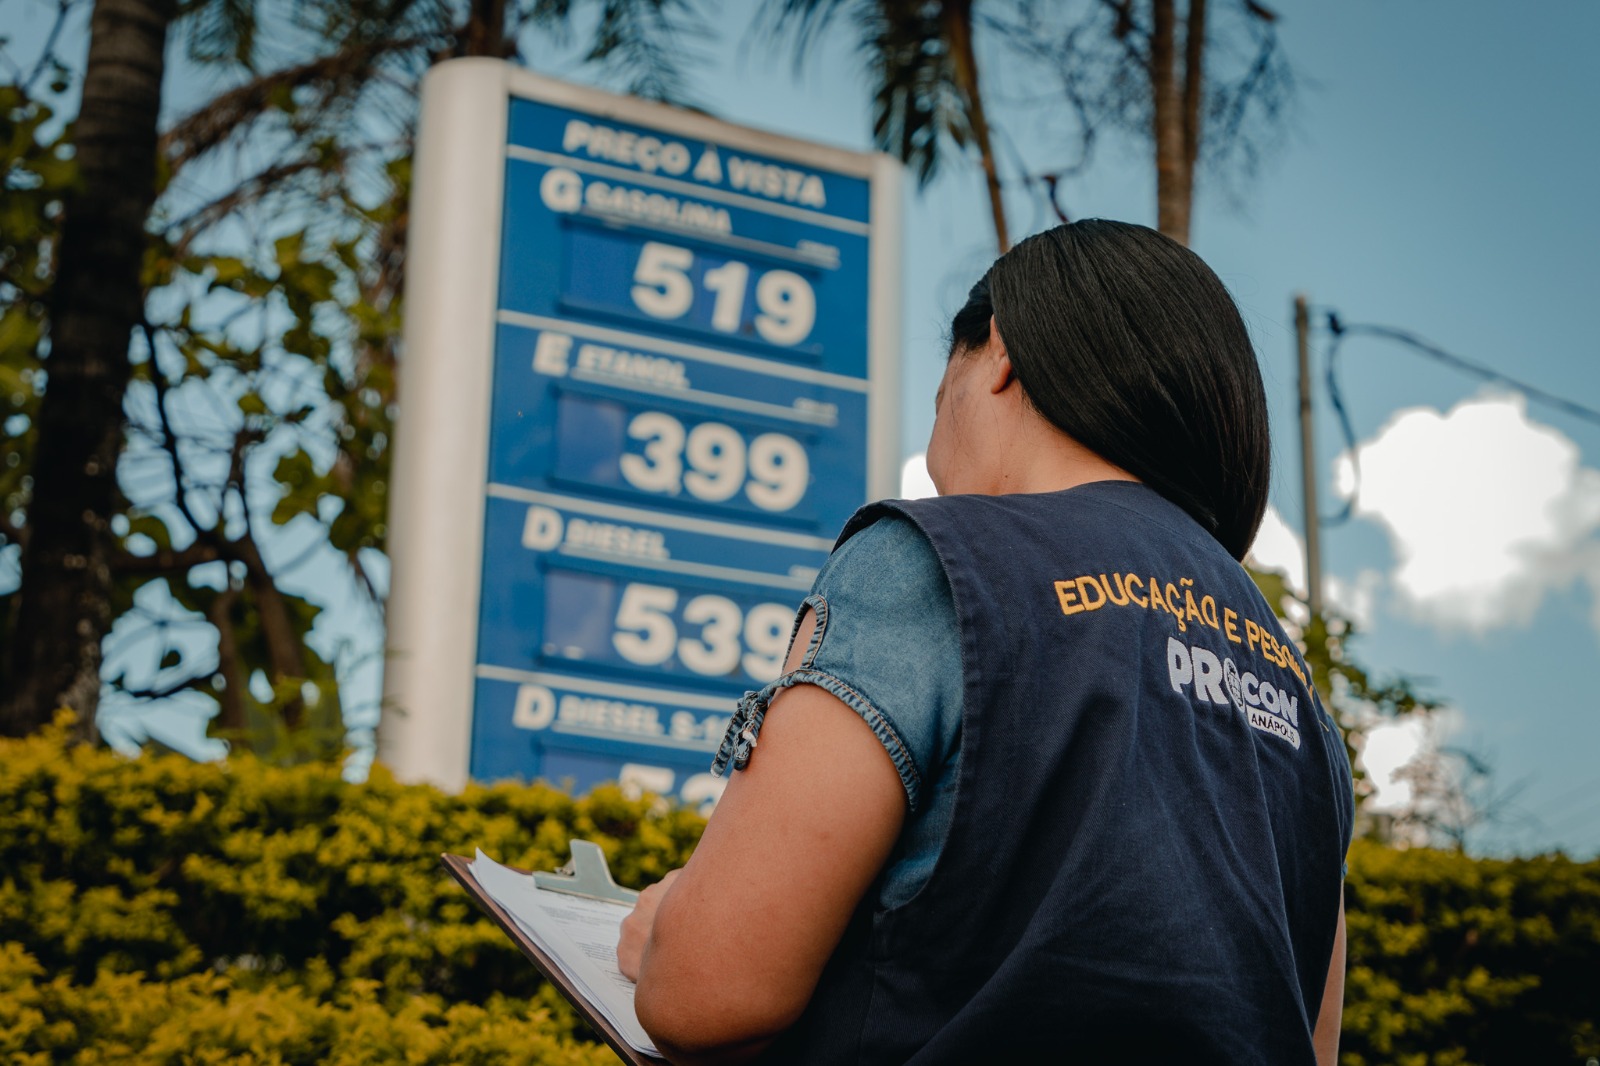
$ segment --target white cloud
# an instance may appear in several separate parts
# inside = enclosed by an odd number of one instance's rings
[[[1330,574],[1324,576],[1324,595],[1327,603],[1340,615],[1362,629],[1370,628],[1375,614],[1378,593],[1384,584],[1383,575],[1371,569],[1361,569],[1353,580]]]
[[[1430,739],[1427,723],[1421,716],[1412,715],[1374,726],[1366,735],[1359,754],[1359,762],[1367,774],[1367,780],[1374,790],[1367,810],[1392,812],[1407,810],[1413,804],[1413,784],[1399,772],[1423,752]]]
[[[1285,575],[1290,587],[1302,593],[1306,586],[1304,545],[1301,536],[1288,526],[1277,509],[1269,505],[1247,557],[1258,569],[1277,571]]]
[[[1438,626],[1482,633],[1501,625],[1528,623],[1547,594],[1583,577],[1600,594],[1600,470],[1583,467],[1578,446],[1557,430],[1528,420],[1522,396],[1500,394],[1464,401],[1445,413],[1424,407],[1399,410],[1375,437],[1358,446],[1359,487],[1347,452],[1336,460],[1337,489],[1345,497],[1356,491],[1355,513],[1379,523],[1389,535],[1396,561],[1390,578],[1402,604],[1417,617]]]
[[[1427,844],[1430,834],[1426,824],[1430,816],[1449,824],[1463,814],[1463,801],[1470,805],[1460,763],[1448,754],[1449,742],[1463,730],[1466,721],[1458,709],[1442,708],[1424,713],[1413,713],[1373,724],[1359,740],[1357,760],[1367,775],[1367,782],[1373,789],[1365,808],[1368,813],[1388,813],[1421,819],[1405,829],[1397,827],[1397,840],[1406,840],[1413,844]]]
[[[931,497],[937,495],[937,491],[927,471],[924,453],[918,453],[907,459],[902,468],[900,496],[904,499],[917,499]]]
[[[1258,569],[1276,571],[1284,574],[1291,589],[1303,597],[1306,589],[1306,561],[1302,537],[1286,523],[1277,509],[1269,505],[1248,555],[1248,561]],[[1373,617],[1377,591],[1382,583],[1382,576],[1373,570],[1361,570],[1353,580],[1325,573],[1323,577],[1323,593],[1328,605],[1344,617],[1365,628]],[[1302,623],[1305,618],[1291,618]]]

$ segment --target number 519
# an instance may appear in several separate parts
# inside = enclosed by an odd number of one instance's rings
[[[695,301],[695,287],[691,275],[695,255],[690,249],[657,242],[646,242],[636,265],[631,293],[635,305],[650,316],[665,320],[678,319],[689,313]],[[754,320],[755,331],[773,345],[792,346],[806,339],[815,323],[815,294],[807,279],[791,271],[779,269],[763,272],[756,281],[755,295],[758,312]],[[749,265],[735,259],[705,271],[701,283],[714,296],[710,324],[715,331],[732,334],[739,332],[743,321],[745,296],[751,272]]]

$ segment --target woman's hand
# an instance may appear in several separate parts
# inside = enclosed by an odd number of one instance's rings
[[[636,982],[639,976],[642,958],[651,936],[658,907],[680,870],[671,870],[658,882],[642,890],[631,913],[623,920],[617,950],[618,966],[623,975]]]

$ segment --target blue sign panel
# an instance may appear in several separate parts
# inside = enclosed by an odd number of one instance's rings
[[[509,114],[470,771],[477,780],[542,777],[580,788],[619,778],[696,803],[715,796],[707,768],[738,696],[779,674],[798,606],[845,519],[868,497],[870,184],[867,178],[531,99],[512,98]]]

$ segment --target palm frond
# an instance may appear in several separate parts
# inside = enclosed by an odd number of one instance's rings
[[[775,44],[787,37],[792,39],[794,72],[798,77],[805,63],[814,53],[819,40],[841,15],[857,27],[869,23],[880,6],[875,0],[766,0],[751,28],[752,36],[763,37]]]
[[[871,5],[876,9],[864,32],[858,49],[873,75],[873,132],[876,146],[896,155],[912,169],[924,186],[936,176],[949,146],[965,150],[973,137],[966,102],[958,84],[949,45],[945,38],[940,4],[899,1]]]
[[[688,39],[707,40],[712,31],[694,12],[686,0],[604,0],[599,21],[592,36],[586,61],[597,63],[607,74],[623,81],[626,92],[649,99],[682,104],[691,103],[688,78],[683,67],[700,55],[685,43]]]
[[[201,64],[232,63],[252,72],[256,69],[257,43],[259,24],[257,6],[254,0],[190,0],[180,7],[179,16],[185,28],[187,48],[190,58]]]

